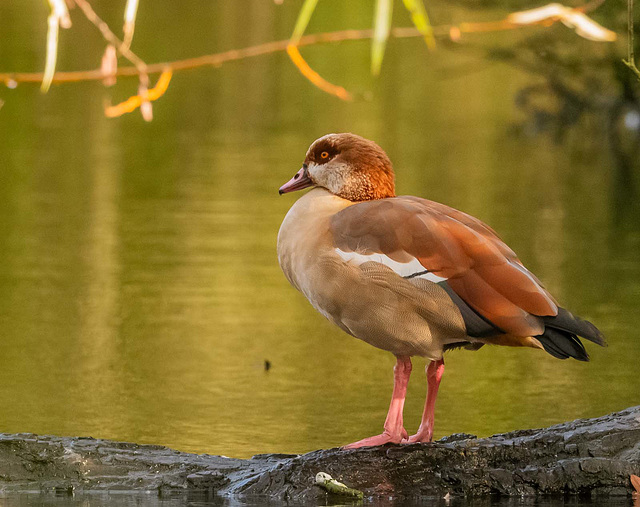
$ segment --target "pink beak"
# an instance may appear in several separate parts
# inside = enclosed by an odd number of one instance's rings
[[[279,194],[282,195],[282,194],[299,190],[312,186],[314,184],[312,180],[308,176],[306,167],[304,165],[288,182],[281,186],[279,190]]]

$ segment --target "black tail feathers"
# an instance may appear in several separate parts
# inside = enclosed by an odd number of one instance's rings
[[[545,332],[541,335],[535,337],[542,345],[547,352],[553,356],[561,359],[565,359],[571,357],[581,361],[588,361],[589,357],[585,349],[578,336],[582,337],[599,345],[605,346],[606,342],[601,332],[591,323],[574,316],[568,311],[563,308],[558,308],[558,315],[543,317],[545,328]]]
[[[551,328],[547,328],[543,335],[535,337],[543,346],[546,351],[553,356],[560,359],[565,359],[572,357],[581,361],[588,361],[589,357],[583,345],[576,335],[571,333],[561,331]]]

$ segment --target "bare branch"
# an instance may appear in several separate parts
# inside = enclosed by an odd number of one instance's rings
[[[627,0],[628,6],[628,56],[627,60],[623,60],[623,62],[636,76],[640,81],[640,71],[637,67],[635,62],[634,49],[634,16],[633,18],[634,10],[634,0]]]
[[[151,64],[147,65],[128,49],[128,56],[121,53],[131,61],[136,61],[142,64],[142,70],[137,66],[119,67],[113,75],[118,77],[139,76],[144,73],[149,74],[159,74],[168,69],[172,72],[209,66],[218,67],[229,62],[286,51],[291,41],[286,39],[228,51],[181,60]],[[520,25],[504,20],[475,23],[461,23],[457,25],[448,25],[434,26],[434,35],[440,38],[451,38],[454,33],[457,39],[464,34],[524,29],[527,25]],[[302,36],[296,44],[297,47],[309,46],[319,44],[368,39],[373,38],[373,29],[350,30],[322,33]],[[56,72],[51,82],[57,83],[86,81],[95,81],[104,79],[105,75],[101,69],[78,71]],[[13,86],[17,83],[34,83],[42,81],[43,73],[39,72],[27,73],[6,72],[0,74],[0,81]],[[122,43],[95,13],[85,0],[76,0],[77,5],[89,8],[88,12],[94,16],[97,27],[101,21],[104,26],[101,30],[106,39],[122,51]],[[415,27],[400,27],[391,29],[391,36],[395,38],[413,38],[424,36]],[[587,11],[598,5],[601,0],[597,0],[575,10]]]
[[[75,0],[76,4],[83,12],[89,21],[95,25],[100,31],[105,39],[117,49],[120,54],[134,65],[138,71],[138,74],[145,74],[148,72],[146,63],[130,50],[129,47],[114,34],[106,23],[98,16],[89,3],[85,0]]]

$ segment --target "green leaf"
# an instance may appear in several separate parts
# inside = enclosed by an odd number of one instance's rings
[[[403,0],[404,5],[410,13],[413,22],[418,31],[423,34],[426,44],[429,49],[435,49],[436,44],[435,39],[430,21],[422,0]]]
[[[297,18],[293,33],[290,40],[290,44],[296,45],[304,33],[308,25],[310,19],[315,8],[317,4],[318,0],[305,0]]]
[[[379,75],[386,45],[390,33],[393,5],[393,0],[377,0],[374,21],[374,32],[371,49],[371,71],[373,75]]]

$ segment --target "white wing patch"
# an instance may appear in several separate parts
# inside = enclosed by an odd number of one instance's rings
[[[446,279],[428,271],[416,258],[412,258],[411,262],[403,263],[396,261],[381,253],[377,253],[366,255],[353,252],[346,252],[336,247],[335,251],[344,261],[359,265],[368,262],[378,262],[390,268],[400,276],[407,278],[419,278],[438,283],[446,280]]]

